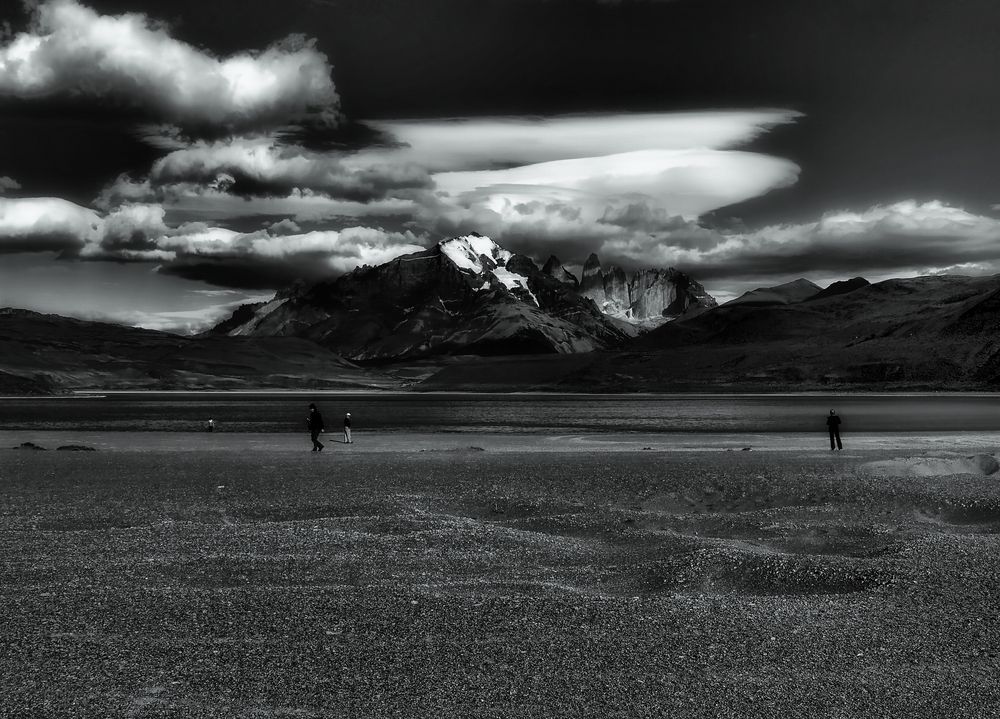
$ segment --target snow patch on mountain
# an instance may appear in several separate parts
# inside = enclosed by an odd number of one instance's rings
[[[483,256],[493,260],[493,264],[503,266],[514,254],[497,245],[493,240],[488,237],[477,235],[468,235],[451,239],[443,242],[439,245],[443,253],[459,268],[469,270],[477,274],[482,274],[485,270],[482,260]]]
[[[511,272],[505,268],[499,267],[492,270],[492,274],[510,291],[517,289],[522,289],[529,295],[536,306],[540,306],[536,296],[529,290],[527,278],[521,275]]]
[[[448,240],[439,244],[442,253],[447,257],[460,269],[469,271],[477,275],[490,274],[509,291],[522,290],[529,296],[534,304],[540,307],[537,297],[529,289],[527,277],[510,271],[506,267],[507,262],[514,256],[511,252],[501,247],[488,237],[473,234]],[[485,290],[490,285],[487,278],[483,285],[477,291]]]

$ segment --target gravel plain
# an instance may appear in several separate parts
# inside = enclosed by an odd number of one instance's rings
[[[562,453],[458,448],[367,452],[338,447],[319,453],[226,448],[224,438],[207,450],[0,451],[0,717],[990,717],[1000,715],[1000,478],[988,476],[883,477],[866,473],[863,463],[892,456],[878,451],[856,453],[608,451],[568,444]]]

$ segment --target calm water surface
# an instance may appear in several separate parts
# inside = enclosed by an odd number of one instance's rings
[[[832,407],[842,416],[844,432],[979,432],[1000,430],[1000,395],[530,395],[452,394],[314,394],[132,393],[50,398],[0,398],[0,430],[200,431],[210,416],[220,432],[303,432],[308,402],[316,401],[324,415],[328,429],[338,429],[344,412],[351,411],[357,430],[465,432],[488,431],[556,434],[596,432],[813,432],[825,430],[825,417]]]

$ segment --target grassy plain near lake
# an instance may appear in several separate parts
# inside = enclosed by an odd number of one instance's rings
[[[990,476],[891,478],[870,475],[860,465],[893,455],[885,450],[826,451],[619,451],[567,441],[561,451],[495,451],[494,443],[452,436],[440,442],[362,444],[311,454],[298,436],[288,450],[231,445],[217,435],[211,448],[129,450],[114,442],[96,452],[0,451],[0,602],[4,616],[0,646],[0,716],[7,717],[617,717],[989,717],[1000,709],[1000,481]]]

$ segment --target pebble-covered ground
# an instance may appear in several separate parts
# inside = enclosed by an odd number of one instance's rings
[[[740,452],[528,453],[479,451],[292,454],[218,449],[210,452],[39,452],[0,450],[0,717],[994,717],[1000,709],[1000,478],[971,476],[895,478],[868,476],[860,460],[815,453]]]

